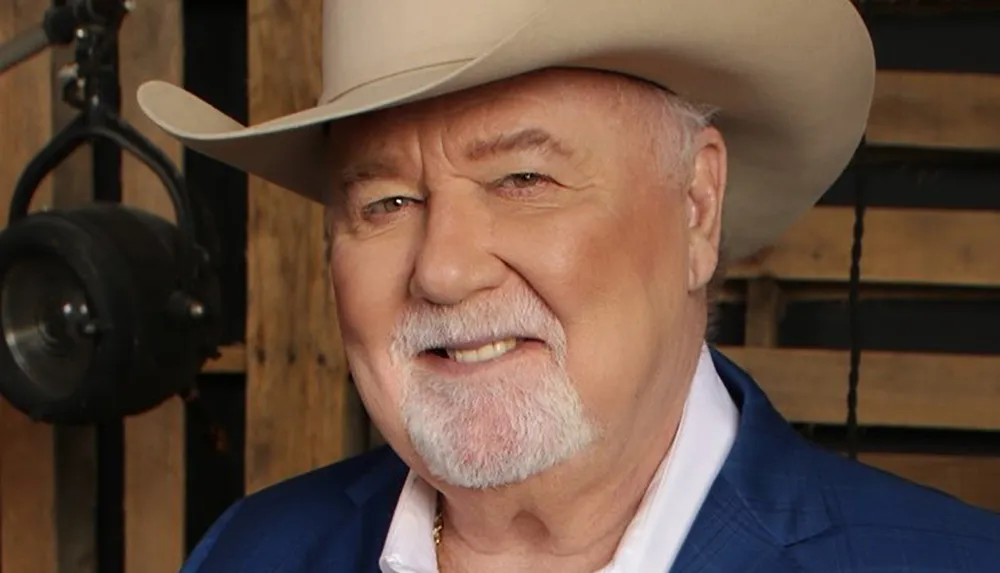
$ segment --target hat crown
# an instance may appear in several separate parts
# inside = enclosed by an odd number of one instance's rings
[[[359,86],[400,73],[440,65],[467,62],[486,52],[530,18],[547,0],[359,0],[325,0],[323,12],[323,102],[328,102]]]

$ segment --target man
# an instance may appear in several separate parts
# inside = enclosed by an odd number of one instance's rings
[[[548,571],[573,572],[995,572],[1000,554],[1000,518],[808,445],[775,412],[752,379],[706,344],[711,288],[721,257],[741,257],[772,241],[813,204],[848,162],[864,130],[874,77],[871,45],[859,16],[845,0],[394,1],[328,0],[325,15],[324,94],[317,108],[246,129],[175,87],[155,82],[141,88],[140,103],[154,121],[196,149],[327,205],[330,271],[347,356],[365,406],[391,446],[298,477],[248,497],[227,510],[192,553],[184,573]]]

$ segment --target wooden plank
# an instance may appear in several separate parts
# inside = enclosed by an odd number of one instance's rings
[[[923,72],[882,70],[877,73],[875,93],[867,131],[867,142],[872,145],[974,150],[1000,150],[1000,75],[939,72]]]
[[[745,342],[746,346],[765,347],[772,347],[777,345],[779,325],[783,299],[780,285],[772,279],[768,278],[752,279],[747,286],[745,332]]]
[[[993,304],[1000,300],[1000,289],[966,289],[958,286],[948,287],[876,285],[862,284],[859,294],[859,300],[901,300],[930,302],[935,301],[972,301]],[[782,299],[785,304],[818,301],[833,301],[842,302],[847,300],[849,285],[845,283],[834,283],[818,284],[789,282],[782,284]],[[733,303],[747,302],[749,298],[748,293],[741,289],[736,281],[731,281],[719,295],[720,302]]]
[[[858,408],[859,423],[865,425],[983,430],[1000,430],[1000,356],[981,356],[865,351],[861,357]],[[719,349],[751,374],[783,415],[794,422],[841,424],[847,419],[846,399],[849,362],[849,352],[838,350],[733,347],[727,346]]]
[[[55,467],[52,427],[34,422],[0,399],[0,571],[11,573],[56,573],[57,541],[55,517]],[[24,167],[52,135],[52,124],[50,54],[44,53],[0,75],[0,213],[5,223],[12,190]],[[7,0],[0,3],[0,44],[40,23],[48,3],[44,0]],[[36,207],[51,203],[51,177],[40,188],[34,203]]]
[[[246,354],[244,345],[230,345],[219,348],[221,356],[208,362],[202,370],[206,373],[244,373],[246,370]]]
[[[1000,286],[1000,258],[994,248],[1000,243],[1000,212],[914,209],[872,208],[866,213],[860,278],[866,282],[993,287]],[[845,281],[849,279],[854,218],[853,208],[815,207],[785,233],[778,243],[730,267],[726,277],[740,279],[770,277],[786,280],[819,281]]]
[[[3,437],[0,465],[0,504],[2,511],[0,518],[0,571],[22,573],[55,573],[58,550],[55,516],[55,470],[52,427],[31,421],[4,401],[0,406],[0,433]]]
[[[125,419],[125,573],[176,573],[185,558],[185,419],[183,401],[175,397],[147,413]],[[120,35],[120,71],[123,117],[166,153],[178,167],[182,167],[183,151],[179,144],[149,122],[136,104],[135,93],[141,83],[154,79],[183,83],[182,0],[162,0],[155,2],[138,2],[126,21]],[[152,212],[171,221],[175,220],[171,204],[161,182],[150,170],[128,153],[123,158],[123,202]]]
[[[923,485],[934,488],[954,496],[968,503],[1000,513],[1000,489],[997,485],[1000,481],[1000,457],[994,456],[880,452],[869,452],[859,454],[860,461]]]
[[[255,177],[250,178],[248,246],[247,387],[246,486],[248,493],[323,464],[331,463],[358,450],[357,440],[364,435],[358,426],[333,303],[325,271],[322,209]],[[250,123],[257,123],[313,105],[320,91],[321,0],[250,0],[248,5],[249,97]]]

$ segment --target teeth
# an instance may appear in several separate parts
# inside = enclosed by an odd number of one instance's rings
[[[490,343],[475,349],[463,350],[451,349],[447,349],[447,353],[450,358],[461,363],[471,363],[482,362],[500,357],[516,347],[517,342],[515,338],[507,339]]]

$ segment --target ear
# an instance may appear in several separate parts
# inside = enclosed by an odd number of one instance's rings
[[[722,134],[713,126],[702,130],[695,138],[691,179],[687,190],[686,201],[689,247],[689,290],[693,292],[705,287],[711,279],[719,262],[723,205],[727,176],[727,151]]]

